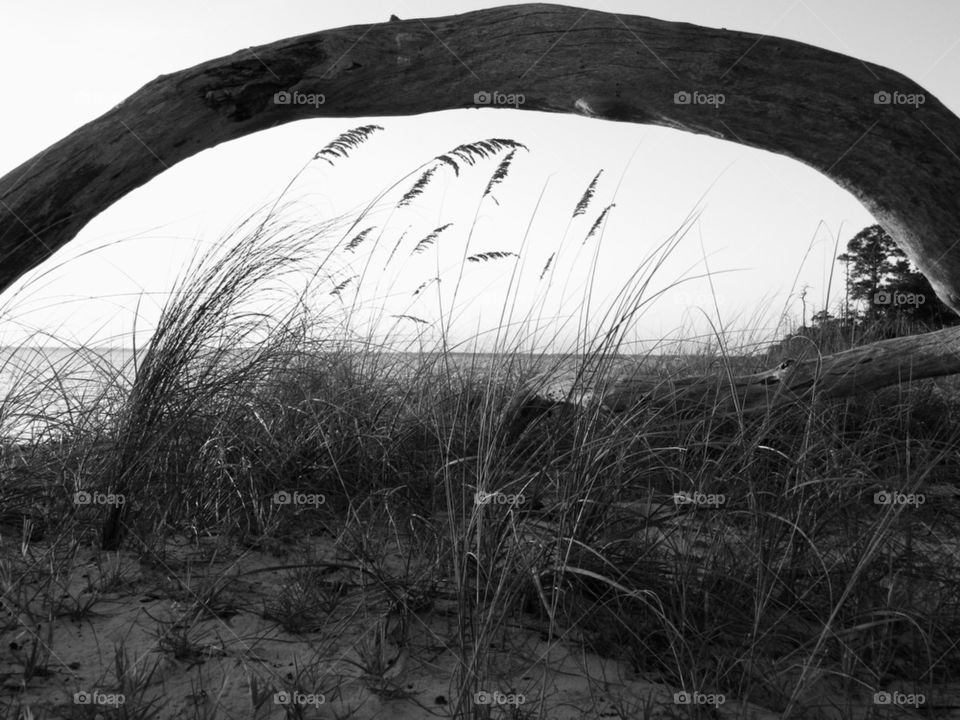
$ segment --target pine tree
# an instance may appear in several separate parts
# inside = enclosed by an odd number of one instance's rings
[[[960,323],[960,318],[936,296],[929,282],[910,262],[906,255],[880,225],[872,225],[860,231],[847,245],[847,252],[838,256],[838,260],[845,263],[848,270],[847,287],[848,297],[854,301],[863,301],[865,310],[857,319],[869,324],[881,323],[900,328],[906,325],[920,325],[924,329],[936,329]]]

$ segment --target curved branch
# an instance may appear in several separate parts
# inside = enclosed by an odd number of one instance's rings
[[[448,17],[354,26],[317,32],[242,51],[155,79],[114,108],[0,178],[0,290],[7,287],[74,237],[90,220],[120,198],[178,162],[210,147],[280,124],[311,117],[398,116],[477,106],[485,90],[511,94],[521,110],[582,114],[601,119],[659,125],[704,134],[785,155],[812,166],[858,197],[927,277],[943,301],[960,313],[960,256],[954,246],[960,238],[960,120],[921,86],[889,69],[791,40],[562,6],[531,4],[489,9]]]

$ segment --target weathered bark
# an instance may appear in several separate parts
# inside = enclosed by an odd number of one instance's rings
[[[692,377],[669,380],[647,377],[626,377],[612,384],[603,394],[602,403],[613,411],[622,411],[638,405],[660,407],[667,406],[712,408],[722,412],[741,411],[749,413],[796,402],[808,401],[814,397],[829,399],[846,397],[896,384],[960,372],[960,327],[953,327],[934,332],[880,341],[835,354],[799,360],[788,360],[775,369],[750,375],[725,378]]]
[[[932,283],[940,298],[960,313],[960,185],[960,120],[921,86],[892,70],[795,41],[554,5],[517,5],[428,20],[411,20],[327,30],[240,51],[152,81],[111,110],[0,178],[0,291],[68,242],[98,213],[176,163],[217,144],[284,123],[311,117],[398,116],[477,106],[474,95],[485,90],[524,95],[519,109],[581,114],[607,120],[661,125],[724,139],[786,155],[814,167],[859,198]],[[878,344],[823,359],[818,387],[821,394],[837,395],[888,384],[908,375],[915,378],[958,372],[959,341],[955,330]],[[776,380],[764,374],[729,382],[730,396],[749,408],[809,393],[817,365],[805,360]],[[611,403],[639,394],[664,391],[638,382],[612,392]],[[275,103],[277,92],[324,95],[317,104]],[[676,103],[677,92],[716,94],[715,104]],[[689,398],[708,392],[703,380],[688,380],[673,388]],[[898,93],[890,104],[876,104],[877,92]]]
[[[207,148],[273,126],[310,117],[399,116],[475,106],[474,93],[493,90],[524,95],[520,109],[579,114],[610,120],[662,125],[721,138],[792,157],[819,170],[859,198],[923,272],[946,303],[960,313],[960,254],[954,248],[960,228],[960,120],[927,91],[898,72],[812,46],[779,38],[561,6],[532,4],[489,9],[444,18],[400,21],[327,30],[255,47],[155,79],[122,103],[0,178],[0,291],[52,254],[106,207],[171,166]],[[273,94],[284,91],[324,95],[323,104],[275,104]],[[724,104],[675,103],[677,92],[723,94]],[[874,104],[876,92],[901,93],[891,104]],[[911,96],[923,97],[923,105],[901,104]]]

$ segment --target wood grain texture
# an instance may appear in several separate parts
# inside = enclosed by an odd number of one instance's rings
[[[263,129],[306,118],[396,116],[475,107],[474,95],[484,90],[523,94],[520,110],[583,114],[601,119],[659,125],[720,138],[792,157],[819,170],[859,198],[923,272],[946,303],[960,313],[960,159],[960,120],[933,96],[901,73],[792,40],[564,6],[531,4],[482,10],[449,17],[404,20],[326,30],[243,50],[153,80],[117,106],[0,178],[0,290],[70,241],[96,214],[171,166],[203,150]],[[874,103],[877,91],[924,97],[923,105]],[[278,91],[323,96],[323,103],[279,104],[273,101]],[[677,92],[723,95],[723,104],[676,103]]]
[[[641,376],[621,377],[602,393],[602,403],[613,411],[623,411],[638,405],[658,407],[673,406],[680,408],[727,412],[754,412],[819,398],[824,400],[847,397],[901,383],[960,373],[960,326],[919,335],[900,337],[876,342],[834,354],[786,361],[776,368],[754,374],[724,377],[689,377],[670,380]]]
[[[443,18],[402,20],[326,30],[242,50],[153,80],[117,106],[0,178],[0,289],[4,289],[68,242],[94,217],[135,188],[195,153],[261,130],[305,118],[357,118],[410,115],[462,108],[510,108],[514,105],[478,105],[474,95],[487,90],[524,96],[520,110],[580,114],[599,119],[665,126],[735,142],[788,156],[815,168],[860,199],[930,281],[942,301],[960,313],[960,118],[914,81],[890,69],[791,40],[557,5],[528,4],[482,10]],[[884,342],[817,361],[800,361],[785,378],[744,378],[731,382],[730,398],[747,405],[767,402],[772,391],[785,398],[816,386],[824,393],[847,393],[892,383],[905,376],[926,377],[960,371],[957,330]],[[714,96],[714,103],[678,102],[677,92],[700,98]],[[297,93],[308,102],[277,103],[278,93]],[[691,381],[683,392],[694,395],[699,384]]]

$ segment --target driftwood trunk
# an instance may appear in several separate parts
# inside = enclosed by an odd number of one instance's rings
[[[217,144],[302,118],[400,116],[463,108],[501,108],[579,114],[603,120],[660,125],[727,140],[785,155],[813,167],[859,198],[930,281],[942,301],[960,313],[960,120],[923,87],[893,70],[791,40],[563,6],[528,4],[481,10],[460,15],[329,29],[244,50],[154,79],[117,106],[0,178],[0,291],[72,239],[95,215],[176,163]],[[898,382],[902,379],[958,372],[960,343],[954,330],[874,345],[796,366],[780,378],[760,376],[731,380],[731,400],[749,406],[819,387],[822,393],[842,394]],[[514,104],[498,104],[494,91],[514,96]],[[639,384],[619,394],[660,391]],[[697,381],[680,384],[681,392],[697,393]]]
[[[716,379],[696,377],[665,380],[646,377],[625,377],[611,385],[602,396],[603,404],[614,411],[622,411],[639,404],[658,406],[673,404],[681,406],[701,405],[729,412],[753,412],[801,401],[842,398],[900,383],[953,374],[960,372],[960,327],[951,327],[939,331],[881,341],[826,356],[784,361],[776,368],[760,373]]]
[[[213,146],[267,128],[304,118],[398,116],[461,108],[514,108],[477,93],[523,95],[519,110],[580,114],[600,119],[659,125],[711,136],[785,155],[815,168],[858,197],[930,281],[941,299],[960,313],[960,251],[960,119],[917,83],[890,69],[791,40],[563,6],[530,4],[488,9],[447,17],[388,22],[326,30],[245,50],[155,79],[117,106],[0,178],[0,290],[45,259],[112,203],[180,161]]]

